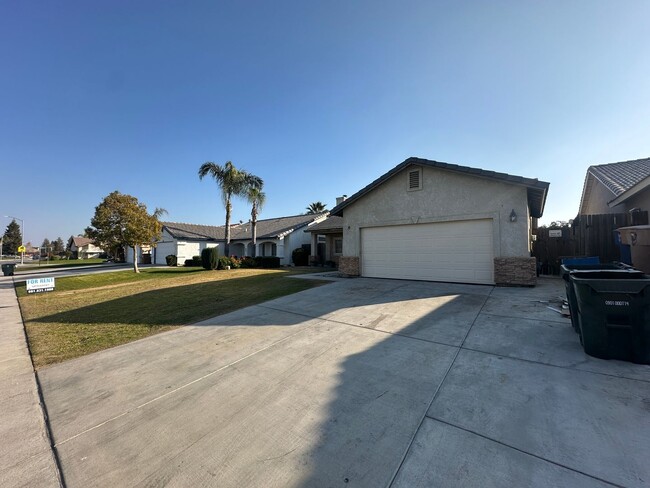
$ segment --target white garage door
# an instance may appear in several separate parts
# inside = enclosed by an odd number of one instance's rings
[[[470,283],[494,283],[493,272],[493,252],[492,219],[475,220],[365,228],[361,229],[361,248],[362,276],[371,277]]]

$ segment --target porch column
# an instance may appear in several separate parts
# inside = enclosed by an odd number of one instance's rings
[[[289,256],[288,263],[284,252],[284,240],[282,240],[276,243],[276,257],[280,257],[281,261],[281,264],[286,265],[286,264],[290,264],[290,258]]]
[[[311,233],[311,256],[316,256],[317,254],[317,247],[318,237],[317,233]]]

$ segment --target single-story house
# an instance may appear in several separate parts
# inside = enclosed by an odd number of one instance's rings
[[[258,220],[256,228],[257,238],[257,249],[255,256],[275,256],[280,257],[280,265],[288,265],[292,263],[292,252],[296,249],[308,245],[310,241],[309,236],[302,231],[322,221],[327,217],[328,212],[317,214],[306,214],[286,217]],[[252,226],[249,221],[238,225],[234,230],[231,240],[230,254],[238,256],[251,256],[253,251],[252,236]]]
[[[78,259],[87,259],[96,258],[103,254],[104,250],[94,244],[93,240],[89,238],[80,236],[71,236],[68,242],[68,248],[73,254],[73,258]]]
[[[166,255],[176,255],[178,265],[183,265],[185,261],[201,253],[206,247],[217,247],[225,242],[225,226],[212,226],[170,222],[161,222],[162,226],[161,237],[154,246],[138,249],[139,263],[146,261],[155,264],[166,265]],[[133,252],[130,247],[126,252],[126,262],[133,263]]]
[[[418,158],[409,158],[336,206],[330,214],[342,218],[342,254],[339,259],[339,270],[345,274],[372,277],[471,283],[522,285],[534,285],[536,281],[536,259],[530,255],[533,219],[541,217],[544,209],[549,183],[529,178]]]
[[[587,171],[580,204],[579,215],[585,215],[624,213],[636,209],[650,211],[650,158],[590,166]]]
[[[291,255],[294,249],[310,244],[310,237],[303,232],[304,229],[327,218],[327,213],[316,214],[300,215],[258,220],[256,227],[257,236],[255,253],[253,252],[252,233],[252,226],[250,222],[232,224],[229,254],[233,256],[279,256],[281,265],[291,265]],[[170,222],[162,222],[162,237],[151,251],[151,262],[155,264],[166,264],[166,255],[176,255],[178,264],[183,265],[186,260],[201,254],[202,250],[208,247],[218,247],[220,255],[223,255],[225,244],[225,226],[211,226]],[[127,262],[132,262],[132,250],[127,255]]]

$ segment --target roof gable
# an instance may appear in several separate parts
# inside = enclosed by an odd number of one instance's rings
[[[594,185],[599,183],[605,187],[612,195],[612,199],[608,202],[608,206],[612,207],[624,201],[630,196],[642,190],[650,185],[650,158],[634,160],[590,166],[587,171],[582,193],[579,212],[580,214],[584,213]]]
[[[74,245],[79,248],[89,244],[94,244],[93,240],[89,238],[81,236],[73,236],[72,239]]]
[[[436,161],[412,157],[407,159],[332,209],[331,215],[342,216],[344,208],[355,202],[371,191],[409,166],[415,165],[440,169],[481,178],[489,179],[526,187],[528,191],[528,203],[531,210],[531,216],[538,218],[542,216],[549,186],[548,182],[503,173]]]

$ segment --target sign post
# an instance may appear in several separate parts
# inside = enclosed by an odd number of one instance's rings
[[[21,254],[21,264],[24,264],[24,254],[26,250],[26,249],[24,245],[22,245],[18,247],[18,252],[22,253]]]

